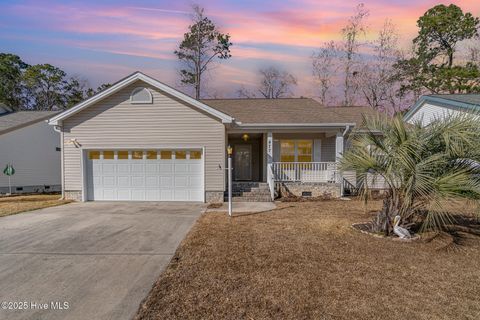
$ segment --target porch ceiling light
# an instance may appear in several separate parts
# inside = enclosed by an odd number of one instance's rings
[[[249,135],[245,133],[245,134],[242,135],[242,139],[246,142],[248,141],[249,137]]]

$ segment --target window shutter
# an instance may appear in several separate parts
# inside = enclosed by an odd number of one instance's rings
[[[273,140],[273,161],[276,162],[280,162],[280,141],[278,140]]]
[[[313,159],[314,162],[321,162],[321,140],[319,139],[315,139],[314,142],[314,146],[313,150],[314,154]]]

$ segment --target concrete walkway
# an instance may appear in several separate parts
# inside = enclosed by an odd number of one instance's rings
[[[272,210],[276,208],[276,204],[273,202],[233,202],[232,207],[232,213],[257,213]],[[228,203],[223,203],[221,207],[217,208],[211,208],[207,209],[207,212],[228,212]]]
[[[131,319],[142,300],[146,297],[154,282],[169,262],[177,247],[197,219],[206,208],[206,204],[178,203],[139,203],[125,202],[121,203],[92,202],[69,204],[0,218],[0,296],[2,301],[21,302],[24,310],[8,310],[0,309],[0,319]],[[20,308],[17,303],[13,308]]]

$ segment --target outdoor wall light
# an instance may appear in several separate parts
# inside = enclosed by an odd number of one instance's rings
[[[72,138],[71,140],[70,138],[70,143],[72,144],[77,148],[81,146],[81,145],[77,140],[76,138]]]
[[[242,139],[246,142],[248,141],[249,137],[249,135],[245,133],[245,134],[242,135]]]

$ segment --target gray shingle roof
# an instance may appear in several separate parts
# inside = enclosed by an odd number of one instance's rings
[[[244,124],[266,123],[271,124],[277,123],[282,124],[337,123],[356,123],[359,127],[363,121],[362,114],[369,115],[373,115],[374,111],[368,107],[325,107],[315,100],[308,98],[263,99],[254,98],[252,99],[205,99],[201,101],[206,104],[233,117]]]
[[[470,104],[473,106],[479,107],[480,109],[480,94],[436,94],[434,95],[430,95],[428,96],[454,101]]]
[[[51,117],[60,111],[19,111],[17,112],[13,112],[2,114],[0,116],[0,135],[10,131],[18,129],[40,121],[45,120]]]

